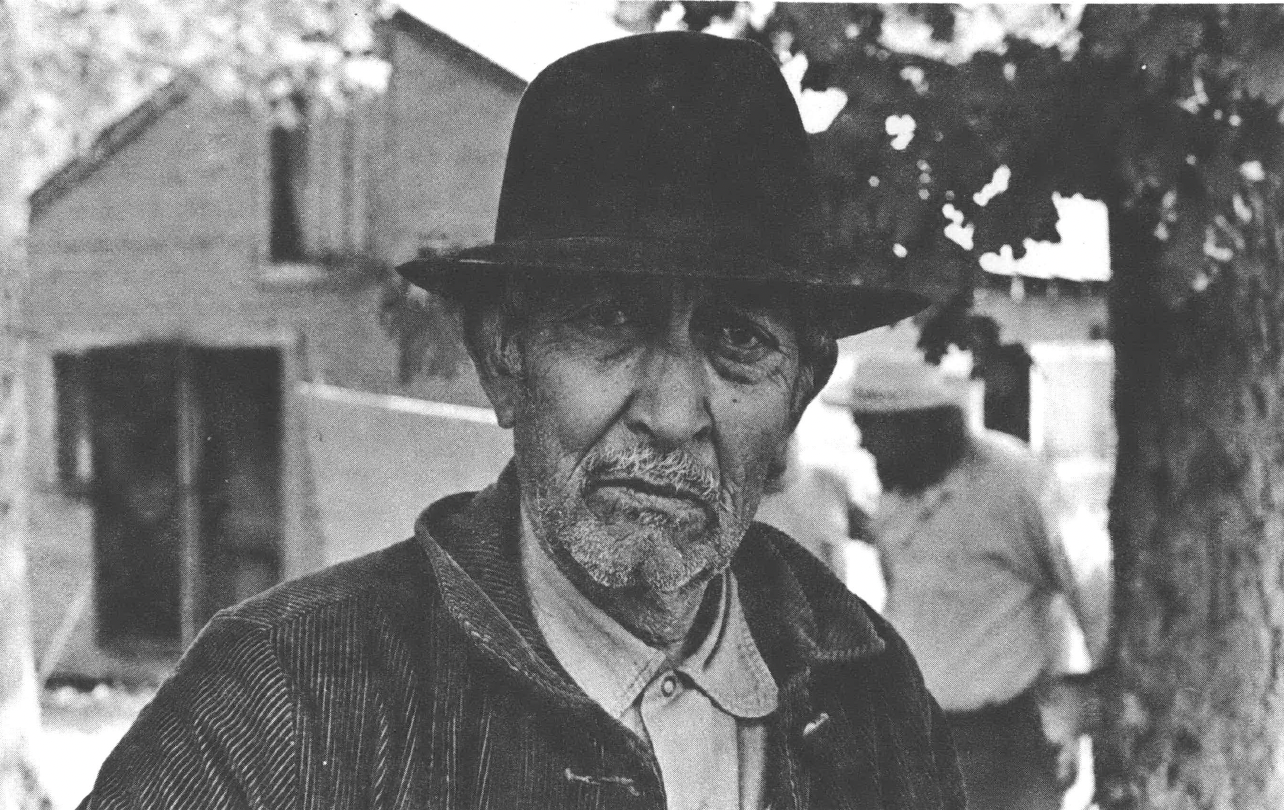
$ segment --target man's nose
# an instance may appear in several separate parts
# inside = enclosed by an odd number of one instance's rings
[[[689,340],[677,339],[668,341],[649,350],[638,368],[634,393],[627,412],[627,421],[630,429],[644,434],[659,447],[670,448],[685,446],[691,442],[708,440],[712,432],[709,381],[703,355]]]

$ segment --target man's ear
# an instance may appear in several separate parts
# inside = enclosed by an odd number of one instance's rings
[[[491,403],[500,427],[508,429],[513,427],[518,406],[526,392],[518,334],[510,319],[503,314],[498,307],[489,307],[473,321],[464,325],[465,341],[478,373],[481,385]]]
[[[790,417],[791,431],[796,428],[805,409],[817,397],[828,382],[836,367],[838,354],[836,341],[830,340],[825,342],[821,350],[812,357],[810,369],[800,370],[800,375],[793,392]]]

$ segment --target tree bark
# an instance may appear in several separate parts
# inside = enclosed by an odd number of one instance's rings
[[[35,766],[33,748],[39,729],[38,689],[33,659],[25,557],[28,517],[26,491],[26,409],[24,380],[25,342],[21,334],[19,305],[26,279],[24,245],[27,216],[25,193],[28,149],[27,130],[31,91],[26,46],[30,41],[30,7],[26,0],[0,1],[0,76],[5,86],[0,89],[0,180],[0,808],[35,808],[45,805]]]
[[[1284,581],[1284,264],[1276,227],[1260,228],[1247,252],[1178,306],[1173,306],[1172,268],[1160,267],[1154,220],[1111,204],[1112,266],[1111,314],[1116,356],[1115,407],[1119,440],[1117,473],[1111,501],[1111,528],[1116,560],[1116,598],[1111,678],[1105,691],[1105,733],[1098,745],[1098,799],[1105,808],[1272,808],[1284,806]],[[1259,222],[1278,222],[1278,195],[1259,203]]]
[[[0,808],[39,807],[40,792],[32,751],[39,728],[38,691],[34,666],[26,572],[27,507],[25,458],[26,438],[24,371],[24,342],[14,322],[23,274],[22,242],[11,239],[0,241],[0,450],[0,658]],[[8,169],[0,168],[0,204],[6,216],[13,213],[13,197],[21,198],[21,185]],[[13,155],[3,145],[7,139],[0,136],[0,153]]]

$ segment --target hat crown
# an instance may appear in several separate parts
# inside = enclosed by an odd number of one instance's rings
[[[834,250],[825,235],[826,210],[820,202],[807,138],[794,100],[772,54],[755,43],[687,32],[642,34],[594,45],[559,59],[538,75],[523,95],[513,125],[493,242],[440,253],[430,250],[396,268],[410,282],[458,300],[476,300],[494,288],[495,274],[505,272],[658,276],[768,287],[808,310],[809,317],[841,337],[895,322],[922,309],[929,301],[917,291],[865,282],[886,277],[886,258],[875,249]]]
[[[535,78],[522,98],[513,127],[498,214],[495,241],[619,238],[652,242],[697,241],[759,250],[777,261],[796,261],[813,239],[812,162],[796,105],[771,54],[755,43],[684,32],[639,35],[595,45],[556,61]]]
[[[955,377],[939,366],[930,365],[919,356],[891,354],[862,357],[855,364],[845,391],[840,391],[827,398],[833,404],[845,405],[855,411],[867,413],[886,413],[927,409],[951,406],[964,407],[969,385],[965,378]]]

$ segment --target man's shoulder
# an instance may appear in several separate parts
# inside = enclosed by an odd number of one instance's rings
[[[1003,480],[1030,488],[1038,488],[1048,472],[1044,463],[1027,443],[1017,438],[995,430],[985,429],[972,433],[972,465],[979,476],[991,481]]]
[[[885,618],[858,596],[852,593],[827,567],[785,534],[769,526],[755,524],[755,536],[772,544],[780,562],[798,583],[805,597],[813,626],[811,632],[817,645],[818,661],[838,677],[825,677],[825,686],[849,697],[867,695],[866,688],[878,690],[880,710],[901,718],[914,717],[925,718],[933,704],[917,662],[907,643]]]
[[[1037,457],[1028,443],[1006,433],[988,428],[981,428],[971,432],[970,435],[974,450],[981,458],[991,463],[1020,464],[1037,462]]]
[[[822,562],[797,541],[776,527],[763,523],[753,523],[750,544],[758,547],[758,564],[772,561],[763,559],[762,548],[769,549],[768,554],[785,570],[776,572],[776,577],[787,571],[789,579],[795,583],[816,624],[815,631],[820,639],[845,636],[854,628],[863,628],[864,632],[856,643],[880,648],[889,640],[900,641],[895,632],[874,608],[853,592]]]
[[[270,630],[343,606],[369,610],[396,610],[400,604],[412,599],[423,605],[431,591],[431,570],[417,540],[411,538],[384,548],[282,583],[217,614],[215,619],[237,621]]]
[[[841,583],[828,567],[800,542],[773,524],[756,520],[751,526],[750,537],[756,537],[760,543],[765,543],[799,577],[800,583],[818,583],[823,581],[827,585],[836,584],[841,587]]]

